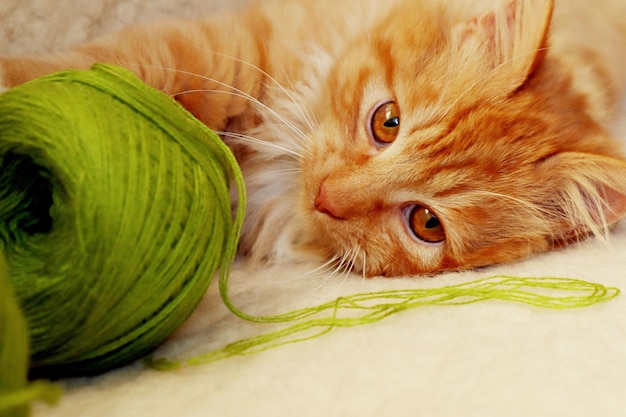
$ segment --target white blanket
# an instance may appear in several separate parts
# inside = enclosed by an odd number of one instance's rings
[[[374,324],[359,327],[338,329],[316,340],[285,346],[250,356],[232,358],[204,366],[190,367],[168,372],[149,370],[140,363],[96,377],[62,381],[67,391],[58,407],[35,406],[35,417],[134,416],[238,416],[369,416],[490,417],[515,416],[626,417],[626,294],[609,302],[575,310],[550,310],[502,301],[489,301],[463,306],[434,306],[407,311]],[[305,276],[308,266],[275,268],[271,270],[248,270],[244,264],[237,264],[231,280],[233,301],[247,312],[273,314],[320,303],[347,294],[397,288],[425,288],[458,283],[495,274],[574,277],[626,289],[626,224],[615,228],[609,247],[595,240],[512,265],[498,266],[471,272],[446,274],[426,279],[383,279],[365,280],[356,276]],[[191,16],[243,2],[230,0],[1,0],[0,5],[0,53],[36,52],[58,49],[138,21],[153,20],[176,15]],[[215,281],[195,315],[156,353],[172,359],[190,358],[241,338],[267,332],[275,327],[247,323],[233,316],[222,306]],[[626,126],[616,128],[626,139]]]

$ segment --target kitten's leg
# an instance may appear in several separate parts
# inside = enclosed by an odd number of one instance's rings
[[[87,69],[96,62],[120,65],[134,72],[146,83],[171,95],[203,122],[214,129],[221,130],[228,124],[246,124],[250,116],[251,97],[258,99],[262,94],[264,76],[262,70],[266,61],[265,54],[266,37],[263,19],[251,14],[222,14],[203,21],[180,21],[132,28],[80,46],[63,53],[34,56],[0,58],[0,88],[9,88],[51,72],[69,68]]]

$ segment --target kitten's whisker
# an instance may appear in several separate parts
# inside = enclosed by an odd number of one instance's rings
[[[248,94],[240,90],[230,86],[235,91],[225,91],[213,89],[202,89],[188,90],[170,94],[170,96],[174,98],[181,95],[195,93],[214,93],[223,94],[246,99],[270,113],[294,132],[302,140],[308,140],[309,138],[296,126],[286,118],[259,100]],[[229,87],[228,85],[215,80],[211,80],[221,85]]]
[[[295,167],[297,168],[288,168],[272,170],[264,171],[264,173],[271,176],[271,175],[290,174],[298,174],[302,173],[302,169]]]
[[[353,267],[361,251],[361,249],[358,245],[341,255],[335,255],[328,261],[314,270],[307,274],[311,274],[315,272],[321,271],[329,267],[334,264],[334,266],[322,283],[304,295],[306,296],[317,291],[339,275],[343,277],[341,281],[340,285],[344,285],[353,270]]]
[[[279,281],[279,283],[285,283],[303,280],[304,279],[316,274],[321,271],[328,270],[331,265],[336,262],[336,258],[331,258],[331,259],[313,269],[302,274],[296,277]]]
[[[342,257],[341,261],[337,267],[337,273],[341,272],[341,276],[343,277],[341,281],[340,286],[344,285],[351,273],[354,267],[355,262],[359,252],[359,248],[360,247],[356,246],[351,249],[345,252]]]
[[[355,263],[359,255],[360,251],[360,247],[357,245],[355,245],[350,254],[350,252],[348,253],[349,255],[348,262],[343,275],[343,279],[340,285],[341,286],[343,286],[348,279],[352,272],[354,268]]]
[[[298,98],[286,91],[290,99],[295,105],[312,133],[319,133],[321,130],[319,121],[316,116],[315,112],[307,111],[303,110],[310,107],[302,107]],[[281,61],[276,63],[284,77],[290,84],[291,91],[298,92],[298,96],[303,94],[304,86],[299,86],[292,81]],[[311,56],[306,54],[303,60],[308,62]],[[307,140],[312,144],[314,142],[307,136]]]
[[[345,262],[343,263],[341,277],[342,277],[341,284],[342,286],[344,284],[351,271],[354,259],[355,248],[352,248],[352,249],[348,251],[344,254],[344,258]]]
[[[298,92],[298,86],[291,80],[287,74],[287,72],[281,62],[278,62],[277,65],[285,78],[290,84],[290,90],[281,85],[279,82],[269,75],[268,76],[296,107],[297,111],[306,125],[307,128],[312,132],[317,132],[319,123],[317,123],[309,112],[305,111],[305,107],[301,105],[301,103],[297,96],[293,92]],[[310,142],[312,142],[308,136],[304,139]]]
[[[361,252],[361,248],[359,244],[355,245],[354,250],[353,259],[352,257],[350,272],[354,271],[357,260]]]
[[[234,96],[246,99],[267,111],[287,126],[297,135],[303,140],[308,140],[307,136],[296,126],[286,118],[262,102],[257,98],[246,92],[238,88],[216,79],[208,76],[178,69],[148,65],[143,65],[143,67],[159,69],[166,71],[170,71],[192,76],[197,77],[204,80],[209,81],[232,90],[232,92],[216,90],[190,90],[177,93],[170,95],[173,97],[191,92],[205,92],[229,94]]]
[[[306,297],[318,291],[331,281],[337,274],[340,269],[340,267],[335,266],[328,275],[328,276],[324,278],[322,282],[314,288],[302,295],[302,298]],[[338,262],[343,262],[339,256],[334,256],[334,257],[317,269],[320,270],[324,269]]]
[[[289,149],[280,145],[270,142],[265,141],[248,135],[232,132],[224,131],[217,131],[216,133],[222,136],[227,137],[233,138],[241,141],[264,146],[270,148],[276,149],[286,153],[293,157],[298,161],[303,158],[303,155],[295,151]]]
[[[291,143],[295,149],[290,149],[285,146],[279,145],[275,143],[253,137],[253,136],[241,133],[228,131],[217,131],[216,133],[233,138],[240,138],[255,139],[256,143],[263,144],[267,144],[268,146],[272,146],[277,147],[285,151],[296,155],[301,158],[306,155],[311,157],[310,151],[300,145],[296,143]]]
[[[346,269],[349,270],[349,267],[348,267],[351,256],[351,252],[349,250],[348,252],[344,252],[344,253],[339,260],[339,262],[337,266],[336,267],[334,274],[335,275],[346,270]]]
[[[533,212],[542,213],[548,213],[549,211],[542,207],[527,201],[505,194],[484,190],[477,190],[476,193],[478,194],[490,196],[505,199],[511,202],[516,203],[517,206],[522,206],[528,209]]]
[[[362,257],[362,278],[365,279],[366,279],[366,269],[367,261],[366,263],[367,257],[367,252],[361,249]]]
[[[334,267],[327,280],[329,280],[333,278],[341,272],[343,268],[343,266],[345,262],[345,253],[342,257],[338,255],[334,257]]]
[[[200,49],[205,52],[220,56],[248,66],[256,70],[264,76],[266,77],[285,94],[296,107],[299,113],[308,126],[312,131],[315,130],[314,124],[292,92],[286,88],[274,77],[257,65],[237,57],[214,51],[204,48],[196,46],[196,48]],[[279,64],[285,78],[289,80],[283,66]],[[293,90],[296,90],[295,85],[290,81]]]

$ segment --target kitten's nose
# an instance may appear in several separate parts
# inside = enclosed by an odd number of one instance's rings
[[[327,188],[323,182],[320,187],[319,191],[314,203],[317,211],[328,215],[336,219],[346,220],[340,215],[340,211],[339,207],[335,204],[334,205],[332,199],[328,194]]]

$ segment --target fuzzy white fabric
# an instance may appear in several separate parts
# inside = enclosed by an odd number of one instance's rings
[[[559,311],[495,301],[452,307],[428,307],[404,312],[376,324],[336,330],[320,338],[271,350],[263,353],[170,372],[147,370],[140,363],[96,377],[63,381],[67,392],[58,407],[35,406],[35,417],[132,416],[302,416],[373,416],[486,417],[516,416],[623,417],[626,413],[626,294],[610,302],[582,309]],[[522,276],[569,276],[626,289],[626,224],[616,227],[609,246],[593,241],[513,265],[499,266],[466,273],[447,274],[427,279],[364,280],[358,277],[303,276],[308,266],[250,270],[238,263],[232,276],[232,297],[237,305],[252,313],[276,313],[302,306],[309,306],[347,294],[397,288],[421,288],[452,284],[501,273]],[[175,16],[193,16],[246,1],[218,0],[1,0],[0,5],[0,53],[37,52],[58,49],[135,22]],[[231,315],[222,305],[215,283],[192,318],[158,351],[158,355],[174,359],[192,357],[241,338],[269,331],[267,326],[247,323]],[[617,129],[626,138],[626,125]]]

